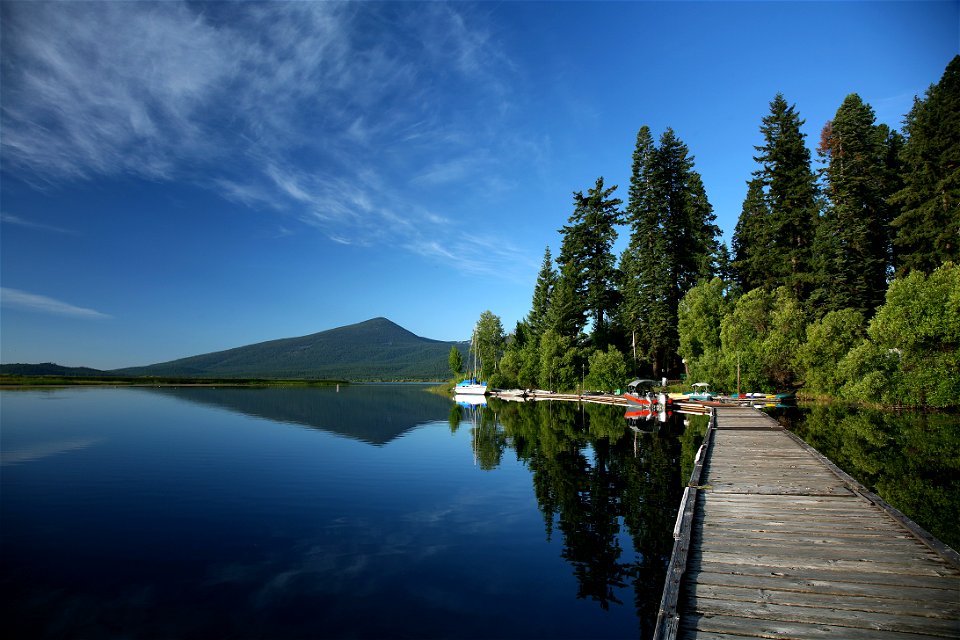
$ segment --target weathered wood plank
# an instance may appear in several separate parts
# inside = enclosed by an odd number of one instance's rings
[[[896,574],[850,570],[839,572],[835,569],[819,568],[794,568],[778,566],[735,564],[705,561],[701,558],[690,558],[687,573],[692,575],[698,572],[723,573],[734,573],[750,576],[772,576],[808,580],[889,585],[900,585],[927,588],[938,585],[939,589],[957,589],[956,575],[936,578],[928,575]]]
[[[877,556],[874,549],[863,547],[828,545],[812,550],[808,548],[795,549],[785,545],[753,542],[747,543],[742,540],[713,540],[709,542],[701,540],[698,548],[703,552],[734,553],[744,553],[754,556],[772,556],[794,558],[799,555],[812,556],[826,561],[835,560],[845,560],[865,562],[874,562]],[[918,546],[907,550],[887,549],[882,553],[883,562],[895,565],[909,565],[926,562],[936,563],[937,556],[931,550]]]
[[[702,614],[731,615],[743,618],[754,618],[767,621],[774,620],[786,622],[809,623],[823,623],[842,627],[946,636],[958,632],[956,620],[915,616],[904,612],[894,615],[888,613],[852,610],[843,610],[830,607],[813,607],[784,605],[768,602],[748,602],[694,597],[690,597],[685,602],[687,610],[693,610]]]
[[[741,553],[728,553],[698,550],[690,553],[690,559],[734,565],[761,566],[775,568],[785,568],[793,570],[808,569],[828,569],[838,571],[855,571],[863,573],[888,573],[902,575],[944,576],[949,574],[947,569],[925,563],[913,565],[886,562],[879,560],[848,560],[801,556]]]
[[[695,515],[686,518],[691,528],[686,567],[679,589],[677,614],[671,620],[670,633],[693,638],[865,638],[960,637],[960,565],[951,549],[946,548],[768,417],[750,408],[720,409],[710,435],[712,442],[696,487]]]
[[[847,580],[845,576],[828,579],[790,575],[751,574],[702,570],[704,571],[688,571],[688,580],[698,585],[711,585],[812,593],[834,596],[848,595],[911,601],[924,601],[942,603],[949,605],[960,603],[960,582],[955,583],[954,588],[939,587],[931,586],[929,579],[920,579],[921,586],[908,585],[901,581],[893,581],[889,584],[879,584],[875,582],[854,582]]]
[[[701,517],[695,516],[693,521],[696,526],[702,524],[716,528],[727,527],[734,529],[739,526],[744,528],[767,529],[798,532],[804,531],[813,533],[825,531],[835,531],[839,533],[846,531],[854,532],[858,531],[869,532],[897,533],[901,531],[888,524],[863,524],[859,526],[855,523],[826,523],[790,521],[767,518],[716,518],[705,520]]]
[[[800,640],[824,638],[843,640],[930,640],[931,634],[871,629],[865,629],[814,622],[799,622],[715,615],[692,615],[681,618],[680,637],[691,638],[700,638],[699,632],[716,633],[727,633],[749,637]],[[942,637],[957,637],[949,635]]]
[[[919,599],[882,598],[866,595],[845,594],[843,598],[839,598],[834,594],[780,590],[775,588],[736,587],[732,586],[697,583],[684,592],[683,596],[689,605],[698,598],[736,602],[765,603],[770,604],[847,610],[948,619],[957,619],[960,615],[960,602],[948,602]]]
[[[917,541],[898,535],[893,537],[881,535],[870,536],[853,533],[846,535],[827,531],[821,535],[803,535],[790,532],[770,531],[754,531],[743,528],[738,529],[735,535],[728,529],[715,528],[702,530],[701,539],[705,546],[716,540],[734,542],[741,541],[745,545],[760,544],[797,545],[797,547],[830,545],[848,548],[861,548],[869,544],[874,550],[889,551],[905,551],[917,548]],[[920,548],[927,550],[925,546]]]

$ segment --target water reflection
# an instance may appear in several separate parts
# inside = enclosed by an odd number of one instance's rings
[[[860,482],[954,549],[960,548],[960,531],[956,525],[960,520],[960,416],[955,414],[882,411],[831,404],[823,404],[771,412],[778,420]]]
[[[641,638],[652,634],[673,542],[671,533],[679,500],[707,425],[706,416],[671,416],[665,423],[644,421],[645,429],[633,428],[622,407],[556,402],[509,403],[491,399],[487,407],[455,408],[470,428],[477,461],[482,469],[495,469],[509,448],[529,469],[548,541],[560,533],[563,544],[562,557],[571,565],[578,584],[577,598],[595,601],[604,610],[623,603],[632,589],[632,605],[636,610]]]
[[[231,411],[275,421],[297,424],[351,438],[375,445],[384,445],[422,424],[433,421],[446,412],[449,401],[442,396],[425,392],[422,385],[396,385],[352,385],[335,388],[270,387],[266,388],[231,388],[163,387],[148,389],[154,393],[204,405],[221,407]]]
[[[499,403],[467,409],[415,386],[363,386],[340,389],[70,389],[48,396],[30,393],[3,396],[3,450],[17,455],[0,467],[3,482],[0,615],[15,637],[396,637],[650,637],[658,607],[677,503],[705,425],[705,418],[665,422],[656,433],[631,429],[620,408],[568,403]]]

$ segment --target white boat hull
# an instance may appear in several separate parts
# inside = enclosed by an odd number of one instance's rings
[[[485,395],[487,392],[487,386],[480,384],[468,384],[466,385],[457,385],[455,388],[455,395]]]

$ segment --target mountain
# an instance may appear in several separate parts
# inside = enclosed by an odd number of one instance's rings
[[[49,376],[72,377],[86,377],[109,376],[109,372],[99,370],[85,367],[68,367],[52,363],[30,364],[13,363],[9,364],[0,364],[0,374],[20,376]]]
[[[146,366],[115,370],[110,373],[127,376],[246,377],[263,378],[335,378],[355,380],[441,380],[450,377],[448,361],[451,346],[456,346],[466,353],[467,343],[432,340],[418,336],[385,318],[381,317],[305,336],[275,340]]]

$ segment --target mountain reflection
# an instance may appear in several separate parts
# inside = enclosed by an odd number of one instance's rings
[[[673,545],[672,530],[682,491],[707,424],[706,417],[693,417],[685,428],[682,417],[674,418],[655,433],[629,429],[621,407],[557,402],[508,403],[490,400],[488,407],[456,409],[470,426],[476,462],[482,469],[496,469],[508,448],[531,470],[533,486],[548,540],[559,532],[563,540],[562,557],[570,563],[578,583],[578,598],[590,599],[606,610],[622,603],[625,588],[632,587],[641,638],[651,636],[658,611],[666,568]]]
[[[422,424],[443,420],[448,415],[449,401],[445,397],[425,392],[423,385],[345,385],[339,388],[270,387],[260,388],[159,387],[148,389],[152,392],[199,404],[223,408],[231,411],[275,421],[296,424],[344,436],[378,446],[384,445]]]

